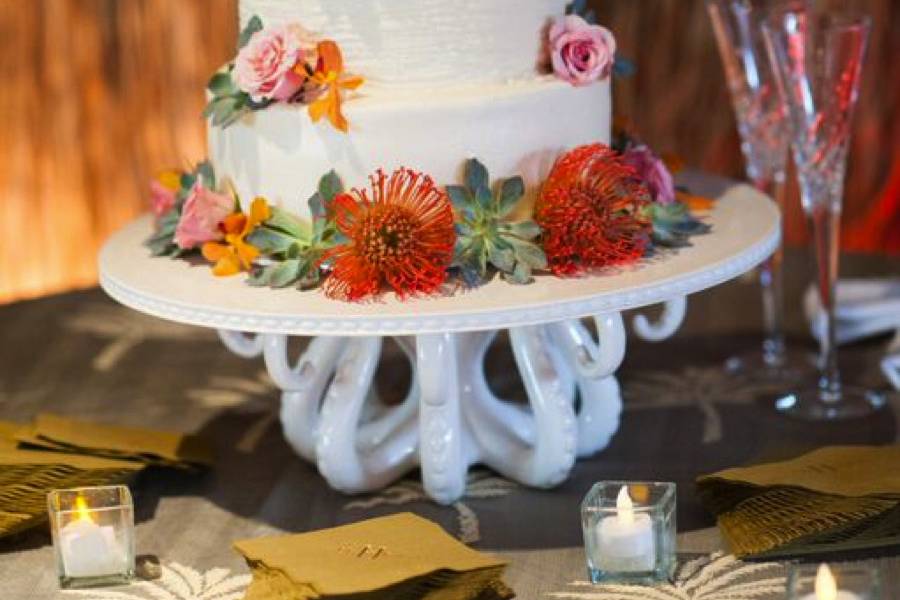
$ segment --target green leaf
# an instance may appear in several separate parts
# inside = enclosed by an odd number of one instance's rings
[[[272,272],[272,265],[269,266],[258,268],[251,272],[245,281],[249,286],[256,287],[268,287]]]
[[[343,184],[340,178],[334,170],[331,170],[320,179],[318,187],[318,192],[326,204],[331,202],[334,198],[334,197],[343,192]]]
[[[160,217],[157,224],[157,232],[174,232],[175,229],[180,219],[180,212],[176,209],[171,209]]]
[[[277,254],[285,252],[294,244],[297,243],[297,239],[283,232],[265,226],[254,229],[247,237],[247,241],[252,245],[259,249],[263,254]]]
[[[542,270],[547,268],[547,259],[543,250],[536,244],[515,238],[507,238],[514,248],[516,258],[519,263],[524,262],[532,268]]]
[[[501,186],[499,201],[499,212],[500,216],[505,216],[511,212],[515,207],[524,194],[524,180],[519,176],[504,180]]]
[[[453,206],[459,210],[465,209],[472,200],[472,195],[466,187],[457,185],[450,185],[445,188]]]
[[[475,238],[472,249],[476,263],[478,267],[478,273],[483,278],[487,271],[488,257],[488,251],[484,242],[483,238],[479,237],[480,238]]]
[[[240,33],[238,41],[238,49],[243,48],[249,41],[253,34],[263,29],[263,25],[262,21],[258,15],[253,15],[248,21],[246,26]]]
[[[532,282],[533,278],[531,274],[531,270],[526,263],[519,262],[511,273],[504,273],[503,276],[505,280],[511,283],[519,285],[524,285]]]
[[[508,272],[513,270],[516,264],[515,253],[512,249],[506,248],[499,248],[496,246],[491,246],[489,253],[489,260],[496,268],[502,272]]]
[[[214,96],[219,97],[231,96],[239,92],[238,88],[234,85],[230,72],[226,71],[219,71],[212,76],[207,85],[207,88]]]
[[[308,200],[308,205],[315,224],[315,221],[323,220],[326,215],[326,212],[322,196],[319,192],[315,192]]]
[[[201,114],[203,118],[207,119],[211,117],[214,113],[216,104],[218,98],[214,97],[208,101],[203,110]]]
[[[465,260],[472,240],[466,236],[458,235],[454,247],[454,251],[453,266],[460,266]]]
[[[256,287],[265,287],[282,288],[287,287],[297,282],[300,278],[301,264],[301,260],[296,259],[272,263],[256,271],[250,275],[246,281],[250,285]]]
[[[182,190],[189,190],[193,187],[195,183],[197,178],[194,173],[183,172],[180,178],[180,186]]]
[[[489,176],[486,168],[477,158],[473,158],[467,161],[465,171],[466,185],[472,193],[477,194],[481,188],[489,189]]]
[[[203,186],[209,189],[215,189],[216,185],[216,179],[214,169],[212,165],[209,161],[202,161],[196,165],[195,172],[201,179]]]
[[[271,274],[269,278],[269,285],[274,288],[283,288],[297,282],[300,277],[300,259],[290,259],[273,265]]]
[[[146,240],[145,245],[150,249],[152,256],[157,257],[164,256],[168,254],[172,246],[174,246],[170,240]]]
[[[487,212],[492,210],[493,198],[490,189],[486,187],[481,187],[476,189],[475,194],[477,205],[481,210]]]
[[[267,226],[281,231],[289,235],[299,241],[309,243],[312,231],[310,223],[276,206],[271,206],[271,217],[266,222]]]
[[[299,240],[291,235],[269,227],[257,227],[247,237],[247,241],[258,248],[264,254],[279,254],[283,252],[287,252],[290,247],[299,242],[303,244],[302,240]]]
[[[501,225],[502,230],[511,234],[524,240],[532,240],[539,236],[541,232],[541,227],[535,222],[530,220],[513,223],[509,223]]]
[[[300,266],[298,270],[299,276],[299,280],[301,288],[306,289],[316,286],[321,279],[321,273],[317,264],[317,260],[307,257],[301,260]]]
[[[213,103],[212,112],[212,125],[225,127],[236,120],[236,114],[240,116],[240,101],[235,97],[230,96],[216,99]]]

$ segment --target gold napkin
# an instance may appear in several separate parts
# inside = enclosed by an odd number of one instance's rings
[[[449,535],[438,525],[410,513],[402,513],[315,532],[239,541],[234,546],[246,559],[253,572],[253,578],[244,600],[300,600],[339,597],[343,600],[374,598],[446,600],[468,600],[512,597],[512,592],[499,581],[506,562],[473,550]]]
[[[47,519],[47,494],[49,490],[124,482],[132,474],[144,468],[143,464],[132,461],[115,460],[98,457],[28,450],[15,447],[10,436],[17,425],[0,422],[0,537],[14,533],[42,523]]]
[[[846,446],[822,448],[792,460],[726,470],[698,478],[699,497],[716,516],[722,533],[736,555],[778,557],[886,546],[900,543],[900,445],[888,446]]]
[[[88,454],[110,458],[136,460],[146,464],[180,468],[211,465],[213,461],[211,449],[203,439],[196,436],[131,427],[117,426],[93,423],[51,414],[39,414],[32,425],[20,429],[15,437],[19,442],[32,446],[69,453]]]

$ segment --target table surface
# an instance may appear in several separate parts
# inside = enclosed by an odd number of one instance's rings
[[[3,341],[0,345],[0,419],[26,421],[45,410],[98,421],[202,432],[214,439],[218,458],[214,469],[199,475],[153,469],[142,473],[133,486],[136,508],[138,554],[156,555],[166,568],[164,579],[121,590],[127,596],[93,592],[82,597],[115,600],[227,598],[202,595],[202,589],[227,576],[219,586],[241,592],[248,569],[229,545],[233,540],[274,533],[305,531],[408,509],[433,520],[482,549],[499,553],[511,561],[506,578],[522,598],[541,598],[554,591],[584,596],[585,589],[570,584],[584,578],[578,503],[592,482],[603,479],[671,480],[678,483],[678,522],[682,557],[714,562],[702,575],[715,587],[715,576],[755,579],[764,599],[783,597],[774,591],[766,597],[764,576],[780,577],[780,566],[741,574],[741,564],[716,554],[722,547],[711,517],[697,501],[692,482],[699,474],[758,460],[789,457],[818,446],[835,443],[889,443],[898,441],[900,405],[852,424],[814,425],[783,419],[759,398],[772,391],[764,382],[727,376],[720,367],[726,356],[758,347],[759,291],[752,279],[745,278],[690,297],[686,325],[676,337],[659,345],[633,341],[619,375],[626,401],[621,428],[607,451],[577,464],[570,479],[553,491],[526,489],[484,470],[473,471],[466,498],[445,508],[426,501],[415,475],[375,496],[347,497],[328,489],[313,467],[293,454],[282,438],[277,419],[278,395],[259,360],[243,360],[225,351],[212,331],[149,318],[117,305],[97,289],[0,307]],[[75,593],[57,591],[48,533],[43,528],[0,540],[0,597],[6,599],[78,597]],[[812,349],[801,313],[800,298],[810,273],[804,252],[788,255],[788,322],[794,345]],[[841,353],[848,381],[883,383],[877,364],[885,339],[849,346]],[[507,343],[502,338],[489,352],[488,368],[490,383],[501,396],[524,398]],[[386,397],[403,397],[410,372],[399,350],[389,343],[384,359],[390,377],[378,379],[379,392]],[[898,264],[887,259],[847,257],[843,272],[859,276],[896,273]],[[889,598],[900,598],[900,558],[882,558]]]

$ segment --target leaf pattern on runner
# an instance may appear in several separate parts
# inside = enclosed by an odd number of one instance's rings
[[[87,600],[241,600],[251,580],[251,575],[232,575],[230,569],[216,568],[203,572],[176,562],[161,566],[161,576],[158,580],[137,582],[127,587],[105,590],[65,590],[65,596]]]
[[[550,597],[569,600],[766,600],[784,597],[785,591],[784,567],[777,563],[744,563],[732,555],[718,552],[683,563],[676,573],[674,582],[653,587],[637,585],[615,584],[594,584],[584,581],[577,581],[569,584],[570,590],[550,593]]]

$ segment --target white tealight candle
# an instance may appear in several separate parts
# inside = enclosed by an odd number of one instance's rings
[[[627,486],[622,486],[617,497],[616,515],[603,518],[597,528],[599,568],[611,572],[640,572],[654,570],[656,555],[652,521],[647,514],[634,514],[633,503],[628,493]]]
[[[126,567],[126,554],[116,539],[114,527],[98,525],[92,518],[83,497],[79,496],[76,501],[77,518],[69,523],[60,530],[60,548],[66,577],[74,578],[100,577],[123,572]]]
[[[827,564],[822,563],[818,568],[814,586],[814,593],[803,596],[800,600],[862,600],[858,594],[848,591],[838,589],[836,580]]]

